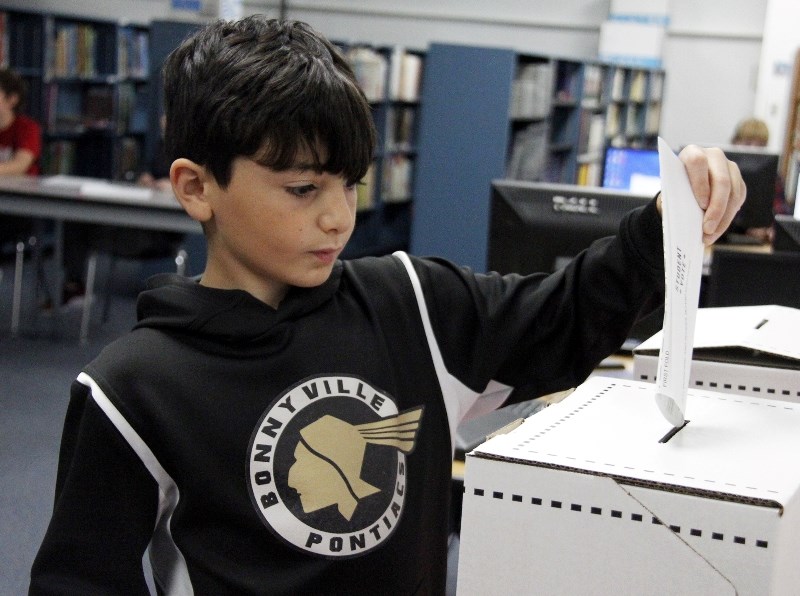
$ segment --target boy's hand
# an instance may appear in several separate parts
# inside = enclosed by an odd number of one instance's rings
[[[703,243],[709,246],[723,234],[744,202],[746,194],[746,188],[738,167],[735,163],[727,159],[723,151],[717,148],[704,148],[694,145],[688,145],[680,152],[679,157],[686,167],[690,183],[698,203],[704,211],[703,230]],[[659,195],[657,206],[661,213],[661,196]]]

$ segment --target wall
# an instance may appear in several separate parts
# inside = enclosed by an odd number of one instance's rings
[[[664,52],[664,64],[668,74],[662,119],[662,136],[675,148],[690,142],[728,144],[736,125],[740,120],[753,114],[766,6],[767,0],[750,1],[746,0],[670,0],[670,24]]]
[[[355,0],[330,0],[326,2],[290,2],[289,15],[309,22],[331,37],[346,40],[362,40],[378,44],[396,43],[423,49],[431,41],[514,48],[523,52],[553,54],[568,57],[589,58],[597,54],[598,28],[608,13],[608,0],[562,0],[557,3],[542,1],[526,2],[511,0],[499,0],[489,3],[478,0],[405,0],[401,2],[386,0],[370,0],[366,3]]]
[[[73,15],[125,21],[135,23],[146,23],[154,19],[169,18],[172,14],[169,0],[108,0],[102,1],[88,0],[1,0],[0,4],[4,7],[69,15]]]
[[[514,48],[518,51],[587,59],[596,56],[600,25],[608,15],[610,0],[495,0],[491,2],[480,0],[310,0],[289,2],[287,16],[307,21],[333,39],[424,48],[432,41]],[[768,2],[796,4],[796,0],[670,0],[671,22],[665,43],[664,60],[667,77],[661,131],[665,139],[675,148],[690,142],[727,143],[737,121],[754,113],[766,9]],[[193,16],[171,11],[169,0],[36,0],[36,8],[40,10],[115,18],[138,22],[175,17],[186,19]],[[243,0],[243,13],[263,12],[277,17],[280,3],[272,0]],[[28,9],[31,0],[0,0],[4,5]]]
[[[767,122],[770,129],[770,148],[782,152],[789,114],[787,107],[791,90],[791,77],[796,54],[800,48],[800,36],[797,29],[800,24],[800,3],[796,0],[768,0],[764,29],[765,33],[760,62],[758,90],[756,95],[755,110],[756,114]]]
[[[527,1],[499,0],[489,3],[479,0],[406,0],[402,3],[385,0],[329,0],[325,2],[291,2],[290,17],[307,20],[331,37],[381,43],[395,43],[423,47],[430,40],[514,48],[520,51],[589,59],[596,56],[600,25],[608,15],[610,2],[594,0]],[[660,133],[675,148],[691,142],[727,144],[737,122],[753,114],[766,6],[768,0],[670,0],[670,23],[664,49],[664,68],[668,72]],[[250,8],[257,7],[257,0],[250,0]]]

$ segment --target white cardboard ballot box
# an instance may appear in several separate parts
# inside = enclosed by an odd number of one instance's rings
[[[677,432],[659,413],[654,398],[655,384],[594,376],[564,400],[528,418],[519,427],[490,439],[466,456],[458,581],[459,594],[540,594],[733,595],[798,594],[800,584],[800,404],[690,389],[687,398],[687,424]]]
[[[704,308],[697,311],[693,348],[693,358],[688,386],[743,395],[757,396],[800,403],[800,310],[776,305],[735,307]],[[636,380],[655,382],[657,374],[662,335],[661,330],[634,349],[633,375]]]

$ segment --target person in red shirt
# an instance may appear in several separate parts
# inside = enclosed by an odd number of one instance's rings
[[[39,163],[42,149],[41,128],[38,122],[20,113],[27,96],[27,84],[17,73],[5,68],[0,68],[0,176],[27,175],[39,175]],[[3,216],[0,220],[0,249],[10,242],[14,244],[30,235],[31,231],[31,220],[19,217]]]
[[[38,175],[42,147],[41,128],[38,122],[20,112],[27,96],[27,87],[24,80],[16,73],[8,69],[0,69],[0,175]]]

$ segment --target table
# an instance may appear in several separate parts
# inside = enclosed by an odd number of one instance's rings
[[[156,191],[131,185],[90,178],[67,176],[47,176],[41,177],[17,176],[11,177],[0,177],[0,214],[20,216],[33,218],[41,222],[50,221],[54,222],[53,239],[53,255],[56,273],[50,287],[61,288],[63,280],[63,251],[64,241],[63,222],[76,222],[141,229],[185,233],[201,233],[202,229],[199,223],[188,216],[171,192]],[[18,331],[18,288],[15,288],[15,310],[12,314],[12,334]],[[60,305],[61,291],[53,292],[56,314]],[[34,257],[39,264],[42,253],[36,252]]]
[[[134,228],[189,233],[202,233],[200,224],[188,216],[171,192],[154,191],[129,185],[88,178],[64,176],[45,177],[0,177],[0,213],[62,222],[66,221],[130,227]]]

